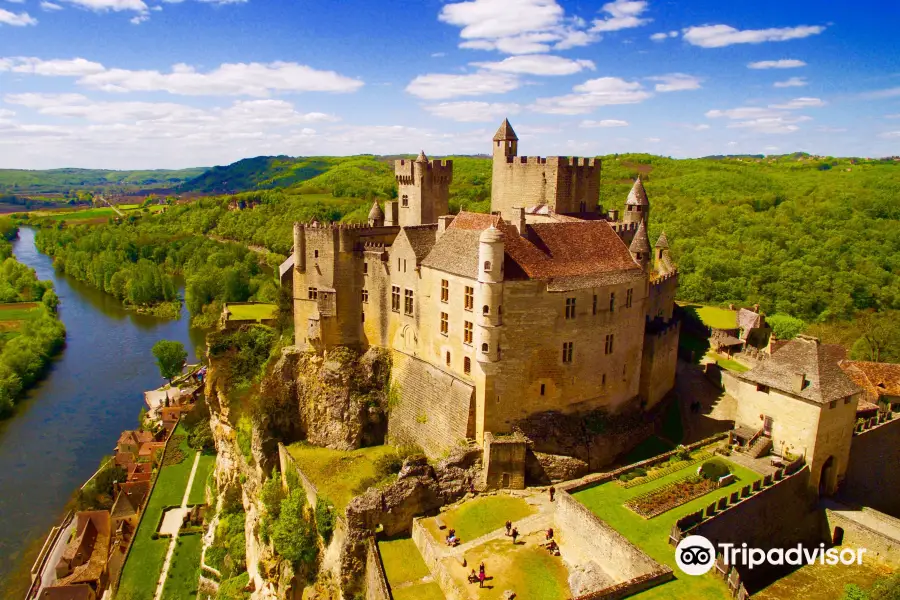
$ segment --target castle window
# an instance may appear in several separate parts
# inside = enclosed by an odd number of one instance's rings
[[[575,319],[576,298],[566,298],[565,305],[565,319]]]
[[[473,323],[465,320],[464,325],[464,344],[471,345],[473,341]]]
[[[465,310],[469,311],[473,311],[474,301],[474,288],[469,286],[465,286],[464,302],[464,306]]]
[[[484,305],[483,308],[483,315],[488,315],[490,311],[488,305]]]
[[[319,252],[318,250],[314,250],[314,258],[316,258],[316,260],[319,256]]]
[[[400,308],[400,290],[399,286],[392,286],[392,294],[391,307],[393,312],[399,312]]]
[[[630,308],[632,306],[633,294],[633,289],[628,289],[626,293],[626,302],[625,304],[626,308]]]
[[[449,299],[449,284],[448,280],[441,280],[441,302],[447,303]]]
[[[851,396],[850,398],[849,396],[844,398],[844,403],[845,405],[850,404],[851,400]]]
[[[369,298],[369,294],[367,289],[363,289],[361,293],[363,303],[368,303]]]
[[[562,359],[563,363],[571,363],[573,359],[573,350],[574,342],[564,342],[563,345],[562,355]]]
[[[408,207],[409,205],[409,199],[408,195],[404,194],[401,199],[401,203],[403,207]]]
[[[606,375],[604,372],[601,377],[601,386],[605,386],[606,380]]]
[[[405,259],[403,259],[403,272],[406,272],[407,270],[407,260]]]
[[[834,409],[836,406],[836,401],[831,401],[829,404],[829,409]]]
[[[615,292],[611,292],[610,294],[609,303],[609,310],[610,312],[614,312],[615,308]]]
[[[440,333],[445,336],[448,335],[449,327],[448,321],[449,317],[448,313],[442,312],[440,315]]]
[[[413,315],[413,290],[405,289],[404,292],[404,313],[407,315]]]
[[[313,287],[309,287],[308,290],[308,299],[311,300],[317,300],[318,294],[317,288]]]
[[[361,312],[361,322],[365,323],[365,313],[363,312]]]
[[[486,272],[490,272],[492,268],[492,266],[491,261],[485,261],[484,264],[484,271]]]
[[[769,387],[765,385],[761,384],[757,384],[756,388],[758,392],[760,392],[768,394],[769,392]]]
[[[364,275],[368,274],[368,264],[369,263],[365,262],[363,264],[363,271]]]
[[[545,391],[546,387],[545,384],[542,383],[540,386],[540,395],[543,396],[545,395]]]
[[[446,366],[447,364],[448,368],[451,364],[451,355],[449,351],[447,351],[445,355]]]
[[[592,313],[594,315],[598,314],[597,313],[598,298],[596,294],[594,296],[593,294]]]
[[[609,355],[613,353],[614,345],[614,334],[607,334],[605,338],[605,354]]]
[[[489,347],[488,343],[483,343],[481,349],[482,353],[488,353],[489,349]]]
[[[466,374],[470,374],[471,372],[471,360],[469,357],[465,357],[464,360],[464,373]]]

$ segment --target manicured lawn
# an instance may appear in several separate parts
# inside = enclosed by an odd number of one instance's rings
[[[374,462],[378,458],[395,452],[392,446],[378,446],[349,451],[340,451],[299,443],[290,445],[288,450],[300,468],[315,484],[320,494],[324,495],[333,502],[338,511],[342,513],[351,499],[356,495],[353,490],[364,480],[376,478]]]
[[[180,424],[173,434],[184,436],[180,447],[185,457],[180,463],[163,467],[160,472],[139,527],[123,570],[118,597],[130,600],[152,600],[156,589],[156,583],[161,573],[169,542],[169,538],[152,539],[165,506],[180,506],[193,463],[195,452],[187,446],[185,430]]]
[[[682,307],[688,314],[693,316],[709,327],[721,329],[733,329],[737,327],[736,316],[736,311],[709,306],[704,306],[693,304],[682,305]]]
[[[458,507],[441,514],[441,518],[448,529],[439,530],[434,519],[426,519],[425,525],[438,542],[443,542],[448,530],[452,528],[464,544],[504,526],[505,522],[509,519],[514,524],[519,520],[529,516],[535,512],[523,499],[504,495],[497,495],[478,498],[464,503]]]
[[[392,590],[392,595],[394,600],[445,600],[445,596],[437,583],[433,582],[427,582],[402,588],[398,590]]]
[[[228,304],[227,307],[231,314],[230,320],[265,320],[274,318],[278,306],[274,304],[258,303],[249,305],[242,305]]]
[[[195,534],[179,536],[162,595],[163,600],[181,600],[193,598],[197,595],[200,560],[202,545],[202,535]]]
[[[189,505],[202,504],[206,503],[206,495],[205,490],[209,474],[214,467],[216,459],[215,454],[201,454],[193,482],[188,501]]]
[[[378,545],[385,571],[388,581],[393,588],[405,583],[417,581],[431,574],[430,573],[411,537],[387,541],[380,541]]]
[[[732,359],[724,358],[713,353],[709,353],[707,356],[715,360],[720,367],[735,372],[746,372],[750,368]]]
[[[660,487],[695,472],[697,465],[692,465],[654,481],[631,488],[623,488],[612,482],[592,487],[576,493],[574,497],[607,523],[656,560],[673,568],[677,580],[656,587],[637,596],[642,599],[724,599],[729,597],[725,583],[709,574],[699,577],[684,575],[675,564],[674,548],[668,545],[668,536],[674,523],[683,516],[701,509],[761,477],[756,473],[729,462],[738,480],[729,486],[703,496],[651,519],[644,519],[623,506],[624,502],[636,496]]]

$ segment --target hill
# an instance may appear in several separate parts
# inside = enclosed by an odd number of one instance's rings
[[[24,170],[10,169],[0,169],[0,194],[20,195],[24,196],[36,194],[66,194],[72,189],[116,187],[126,190],[136,190],[149,188],[160,189],[169,189],[206,171],[205,167],[188,169],[176,170],[140,170],[126,171],[83,169]]]

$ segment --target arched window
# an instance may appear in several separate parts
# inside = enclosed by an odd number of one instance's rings
[[[314,250],[314,258],[318,258],[319,256],[319,252],[318,250]]]
[[[489,347],[488,343],[483,343],[481,347],[481,351],[484,353],[488,353],[489,349]]]
[[[491,271],[492,267],[491,261],[485,261],[484,264],[484,271],[489,272]]]
[[[401,203],[403,207],[408,207],[409,203],[409,199],[408,195],[404,194],[401,199]]]
[[[490,311],[489,312],[489,307],[488,305],[484,305],[483,308],[483,315],[488,315]]]

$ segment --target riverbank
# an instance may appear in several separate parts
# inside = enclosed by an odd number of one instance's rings
[[[12,247],[17,260],[36,270],[39,279],[52,281],[60,300],[59,316],[67,329],[66,350],[50,362],[45,378],[26,394],[12,418],[0,423],[0,531],[0,593],[0,598],[23,598],[30,584],[30,568],[39,552],[49,529],[60,521],[71,493],[94,473],[103,456],[111,454],[120,433],[137,425],[136,416],[143,405],[142,391],[157,388],[165,382],[152,364],[151,346],[160,339],[181,340],[193,358],[196,348],[205,348],[205,331],[190,329],[186,308],[182,306],[180,320],[165,320],[125,310],[115,298],[54,270],[48,256],[39,253],[34,244],[34,230],[24,226]]]

